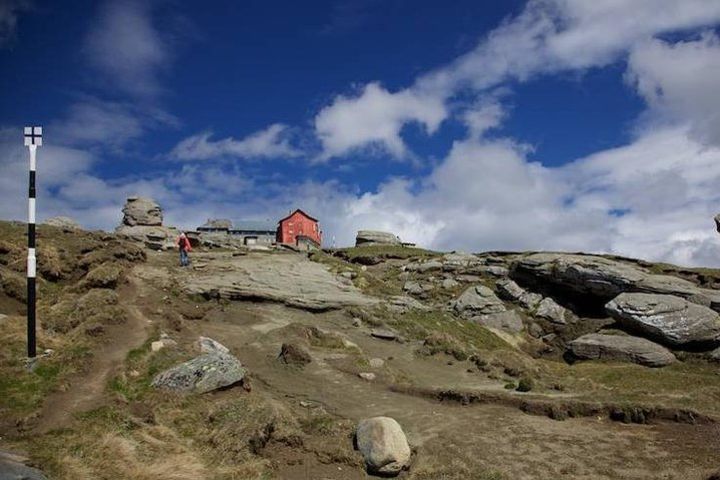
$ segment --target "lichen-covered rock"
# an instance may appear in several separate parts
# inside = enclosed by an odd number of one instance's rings
[[[533,309],[541,302],[542,296],[536,293],[526,291],[514,281],[510,279],[503,279],[496,282],[499,297],[511,301],[515,302],[528,309]]]
[[[483,315],[478,315],[470,318],[470,320],[486,327],[505,331],[511,333],[517,333],[523,330],[524,325],[520,314],[513,310],[509,310],[507,311]]]
[[[400,239],[395,235],[389,232],[366,230],[361,230],[357,232],[356,241],[356,246],[381,245],[400,245],[401,243]]]
[[[587,334],[572,341],[568,345],[568,349],[576,358],[591,360],[606,360],[637,363],[649,367],[662,367],[670,364],[676,360],[672,352],[666,348],[644,338],[620,335]]]
[[[356,444],[363,457],[368,472],[373,474],[390,475],[397,475],[403,470],[409,467],[411,456],[411,451],[405,435],[401,427],[396,420],[388,417],[375,417],[360,421],[356,430]]]
[[[230,352],[228,348],[222,344],[209,337],[199,336],[197,343],[199,350],[203,353],[221,353],[225,354]]]
[[[121,276],[122,270],[118,265],[111,263],[106,263],[96,267],[88,272],[85,278],[84,285],[90,288],[114,288],[117,286]]]
[[[691,344],[710,344],[717,343],[720,339],[720,317],[718,313],[706,307],[688,301],[677,296],[640,293],[624,293],[619,295],[605,306],[608,314],[630,329],[641,332],[647,337],[672,346],[681,346]]]
[[[81,225],[71,218],[66,216],[55,216],[57,217],[52,217],[45,220],[44,224],[66,230],[78,230],[82,229]]]
[[[175,248],[175,240],[179,234],[178,230],[172,227],[136,225],[134,226],[121,225],[115,229],[117,234],[134,241],[143,243],[144,246],[152,250],[166,250]]]
[[[244,379],[246,372],[238,359],[232,355],[216,352],[202,355],[160,373],[153,379],[152,386],[156,388],[184,392],[204,393],[239,383]]]
[[[133,196],[128,198],[125,205],[122,210],[124,216],[122,221],[123,225],[132,226],[138,225],[145,226],[158,226],[162,225],[163,217],[161,208],[153,199],[142,197]]]
[[[564,325],[571,319],[572,314],[566,309],[557,303],[550,297],[546,297],[539,303],[535,312],[535,317],[543,318],[553,323]]]
[[[498,298],[492,290],[482,285],[472,286],[465,290],[457,299],[450,302],[451,308],[458,314],[466,318],[472,317],[478,315],[483,315],[504,312],[506,308],[502,301]]]

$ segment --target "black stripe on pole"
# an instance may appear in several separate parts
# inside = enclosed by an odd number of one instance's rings
[[[34,223],[30,223],[29,225],[28,223],[28,248],[35,248],[36,246],[36,226]]]
[[[27,326],[28,350],[28,357],[32,359],[36,357],[36,313],[35,309],[36,299],[36,288],[35,277],[28,277],[27,282],[27,295],[28,303]]]
[[[29,173],[29,198],[36,198],[36,173],[33,169]]]

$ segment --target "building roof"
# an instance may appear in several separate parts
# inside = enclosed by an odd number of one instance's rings
[[[240,231],[275,232],[276,228],[275,224],[269,221],[247,220],[238,220],[233,222],[233,226],[230,230],[236,231]]]
[[[307,213],[300,209],[297,209],[285,217],[279,220],[278,223],[281,223],[291,217],[296,213],[300,213],[309,219],[315,222],[319,221],[315,218],[307,214]]]

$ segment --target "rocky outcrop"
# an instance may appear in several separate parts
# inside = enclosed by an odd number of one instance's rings
[[[572,318],[571,312],[555,302],[552,298],[546,297],[538,304],[535,313],[535,317],[543,318],[553,323],[564,325]]]
[[[389,475],[396,475],[409,467],[411,456],[411,451],[405,435],[400,425],[394,419],[387,417],[375,417],[360,421],[357,427],[355,437],[357,447],[363,457],[368,472],[372,474]]]
[[[116,228],[116,233],[134,241],[141,242],[148,248],[156,250],[174,249],[176,238],[179,232],[174,228],[162,226],[163,215],[160,207],[153,199],[141,197],[128,197],[125,205],[122,210],[124,215],[120,226]]]
[[[662,367],[670,364],[676,360],[672,352],[664,347],[646,339],[636,337],[619,335],[586,334],[568,343],[568,350],[575,358],[589,360],[604,360],[636,363],[642,365],[650,367]]]
[[[361,230],[357,232],[356,241],[356,246],[386,245],[401,245],[400,238],[391,233],[387,232],[367,230]]]
[[[466,318],[482,315],[504,312],[506,308],[502,301],[499,299],[491,289],[482,285],[472,286],[465,290],[457,299],[450,302],[450,307],[459,315]]]
[[[67,230],[78,230],[82,229],[81,225],[71,218],[66,216],[55,216],[47,219],[43,224]]]
[[[442,258],[443,268],[448,271],[458,270],[479,265],[483,262],[481,259],[475,255],[462,252],[453,252],[445,254]]]
[[[509,301],[515,302],[528,309],[534,309],[542,300],[542,296],[536,293],[529,292],[520,287],[517,283],[510,279],[504,279],[496,282],[499,297]]]
[[[182,286],[186,293],[211,298],[220,298],[234,300],[268,301],[313,311],[322,311],[342,308],[348,306],[369,306],[378,303],[377,299],[366,296],[354,286],[342,282],[323,265],[312,261],[300,255],[283,255],[251,254],[243,256],[234,256],[228,252],[203,258],[208,261],[202,269],[194,270],[185,276]]]
[[[625,292],[637,292],[673,295],[684,298],[694,303],[720,310],[720,292],[699,287],[693,283],[683,279],[667,275],[655,275],[638,266],[598,256],[588,255],[553,253],[535,253],[516,260],[511,264],[511,276],[516,279],[520,279],[536,283],[554,285],[575,293],[593,296],[604,303]]]
[[[521,316],[515,311],[509,310],[507,311],[484,315],[473,316],[470,320],[486,327],[511,333],[518,333],[523,330],[524,323]]]
[[[606,312],[627,328],[642,333],[646,336],[662,343],[674,346],[700,345],[717,343],[720,338],[720,315],[709,308],[688,301],[682,298],[670,295],[666,295],[639,293],[622,293],[606,305]]]
[[[153,199],[144,197],[132,196],[127,198],[126,203],[122,210],[123,216],[122,224],[128,226],[161,226],[163,221],[163,217],[161,208]]]
[[[238,359],[231,354],[216,352],[202,355],[160,373],[153,379],[152,386],[156,388],[188,393],[204,393],[239,383],[244,379],[246,372]]]

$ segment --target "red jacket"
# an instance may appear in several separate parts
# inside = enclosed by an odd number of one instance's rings
[[[184,238],[183,236],[179,236],[176,242],[176,245],[182,250],[189,252],[192,250],[190,242],[186,235]]]

